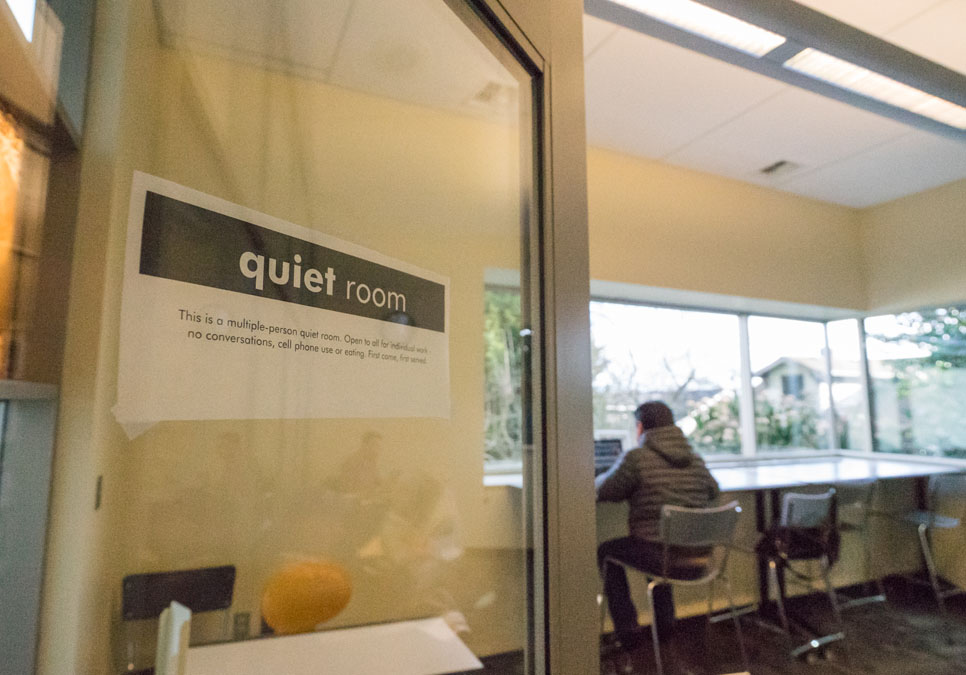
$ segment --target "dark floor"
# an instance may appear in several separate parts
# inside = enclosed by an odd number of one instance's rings
[[[742,624],[752,675],[820,675],[826,673],[901,675],[966,675],[966,595],[947,599],[947,614],[940,614],[929,590],[896,578],[887,581],[889,602],[861,605],[843,612],[846,639],[829,646],[825,653],[811,652],[794,661],[787,655],[791,648],[805,642],[805,638],[793,639],[763,627],[750,615],[743,617]],[[668,644],[662,646],[666,675],[730,673],[744,671],[732,623],[726,620],[707,629],[703,617],[680,622]],[[641,648],[629,654],[613,650],[604,639],[601,674],[656,673],[650,640]],[[794,600],[792,613],[813,623],[818,631],[834,632],[829,605],[822,594]]]

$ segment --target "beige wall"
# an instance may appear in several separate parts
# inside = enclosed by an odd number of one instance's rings
[[[588,178],[591,262],[593,279],[851,309],[870,314],[966,300],[966,266],[961,263],[966,240],[963,216],[966,211],[966,179],[864,210],[835,206],[768,189],[592,147],[588,151]]]
[[[860,261],[862,244],[855,211],[751,185],[591,147],[588,158],[591,276],[595,279],[817,305],[859,309],[865,308],[865,281]]]
[[[966,180],[961,180],[941,187],[864,210],[860,214],[863,249],[863,264],[867,280],[868,308],[873,311],[901,310],[966,300],[966,267],[963,263],[966,241]]]

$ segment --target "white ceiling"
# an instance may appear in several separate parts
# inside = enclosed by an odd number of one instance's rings
[[[630,30],[586,15],[584,21],[588,140],[590,144],[769,187],[836,204],[864,208],[966,177],[966,144],[932,134]],[[800,0],[800,3],[966,74],[966,0]],[[761,174],[763,168],[782,160],[799,165],[798,169],[779,175]]]

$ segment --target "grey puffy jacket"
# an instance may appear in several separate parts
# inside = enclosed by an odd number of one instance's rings
[[[628,525],[630,533],[643,539],[660,540],[659,523],[661,506],[666,504],[688,507],[706,507],[716,499],[720,489],[700,456],[696,454],[677,425],[653,428],[645,432],[642,446],[623,454],[611,469],[596,478],[597,501],[629,501]]]

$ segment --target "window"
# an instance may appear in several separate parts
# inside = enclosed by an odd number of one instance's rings
[[[621,438],[625,448],[636,447],[634,409],[643,401],[657,398],[668,403],[693,446],[703,454],[750,454],[763,451],[869,448],[868,407],[860,350],[859,320],[853,319],[828,322],[648,306],[610,301],[591,302],[591,319],[595,438]]]
[[[966,410],[966,306],[950,306],[867,318],[865,324],[871,386],[875,415],[874,435],[876,450],[966,458],[966,428],[962,423]]]
[[[782,391],[783,395],[798,398],[802,398],[804,391],[804,376],[800,374],[796,374],[794,375],[782,375]]]
[[[741,443],[738,394],[740,385],[738,316],[727,314],[641,306],[609,302],[591,302],[591,313],[595,437],[622,438],[625,448],[635,447],[633,411],[642,401],[657,399],[666,402],[673,410],[678,423],[696,449],[704,453],[741,453]]]
[[[769,317],[751,316],[748,320],[751,365],[755,405],[755,427],[758,448],[768,450],[797,448],[816,449],[833,447],[828,434],[828,417],[830,406],[830,397],[825,356],[825,332],[823,323]]]
[[[521,318],[521,301],[519,289],[495,287],[486,288],[484,295],[484,372],[485,392],[484,415],[484,449],[487,468],[495,471],[501,468],[519,469],[522,453],[523,436],[522,369],[520,342]]]

